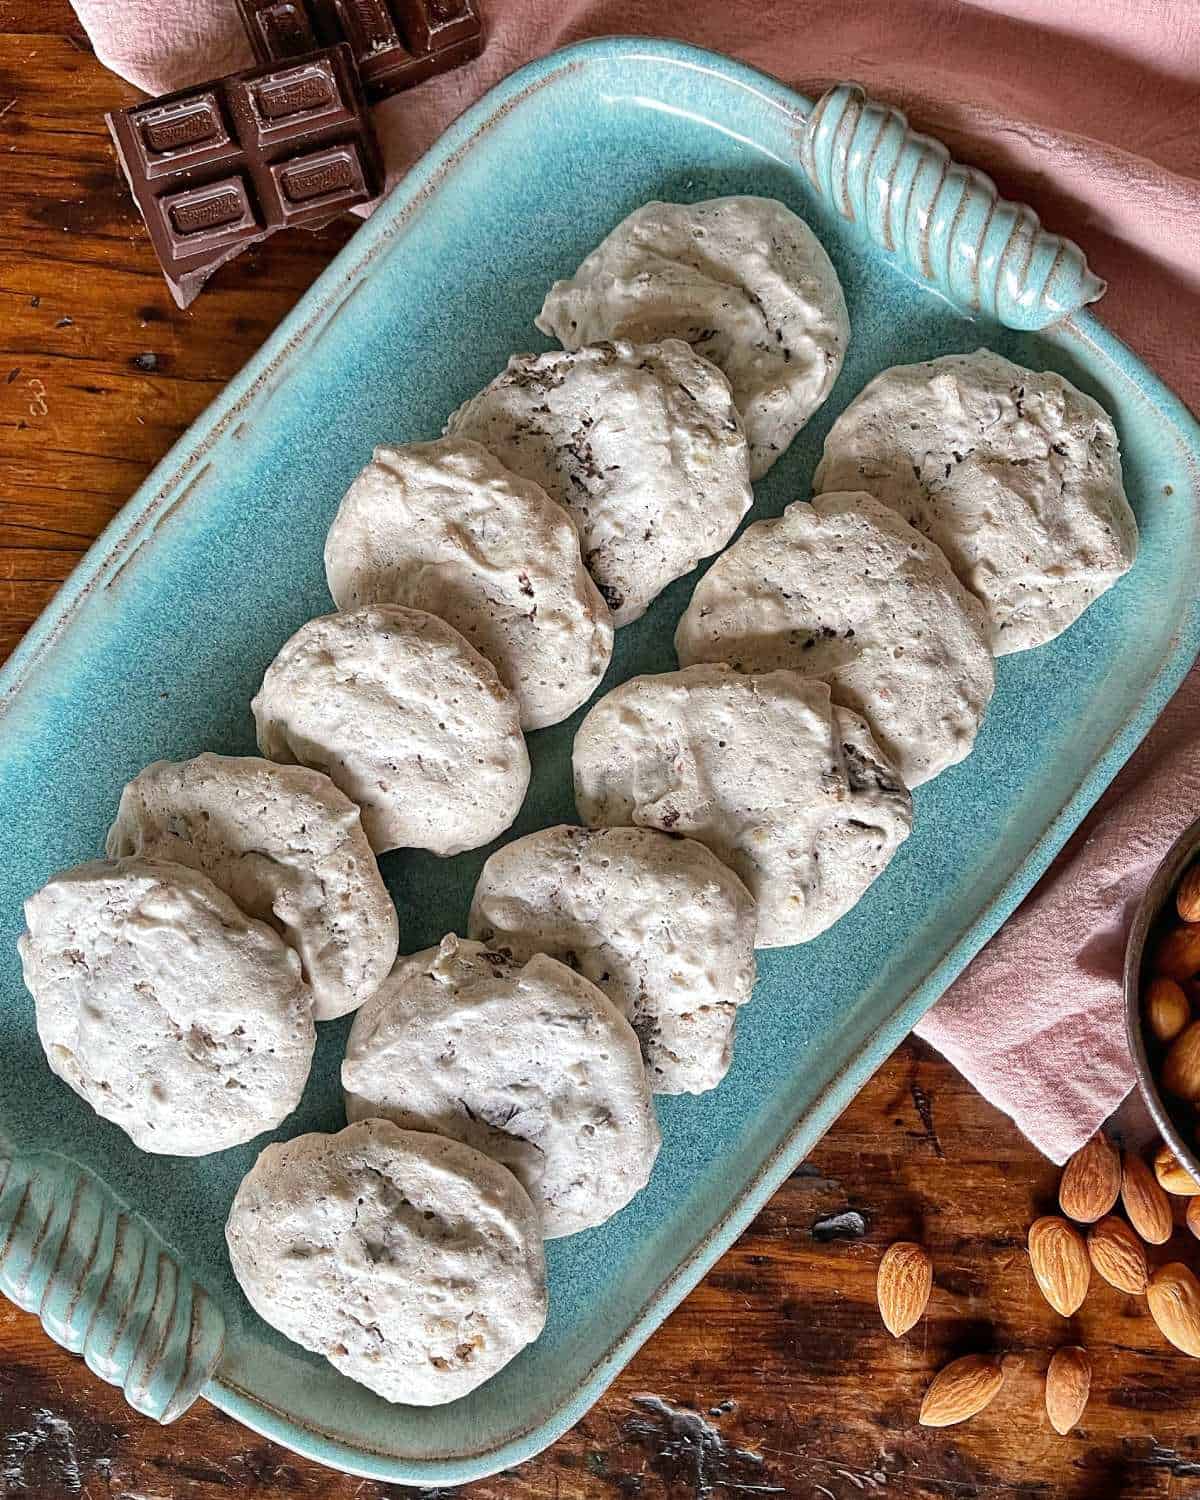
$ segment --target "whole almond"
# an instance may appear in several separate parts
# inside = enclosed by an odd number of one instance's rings
[[[1134,1153],[1126,1151],[1123,1158],[1121,1198],[1130,1221],[1143,1240],[1151,1244],[1166,1243],[1173,1231],[1173,1220],[1169,1199],[1142,1158]]]
[[[1192,1021],[1174,1040],[1164,1062],[1160,1080],[1167,1092],[1193,1103],[1200,1099],[1200,1021]]]
[[[1200,1238],[1200,1197],[1188,1198],[1185,1214],[1185,1221],[1188,1229],[1195,1237]]]
[[[1156,1179],[1166,1192],[1175,1196],[1194,1197],[1200,1194],[1200,1184],[1177,1159],[1168,1145],[1164,1141],[1157,1150],[1154,1161],[1154,1171]]]
[[[1140,1295],[1145,1292],[1149,1275],[1145,1252],[1141,1242],[1124,1220],[1110,1215],[1093,1225],[1088,1235],[1087,1245],[1092,1264],[1105,1281],[1120,1291],[1133,1295]]]
[[[1190,1356],[1200,1358],[1200,1283],[1186,1266],[1176,1261],[1159,1268],[1151,1278],[1147,1291],[1147,1299],[1152,1316],[1160,1331],[1176,1347]]]
[[[1039,1287],[1049,1304],[1063,1316],[1071,1316],[1083,1302],[1090,1280],[1090,1269],[1087,1248],[1078,1230],[1065,1220],[1056,1216],[1044,1216],[1035,1221],[1028,1231],[1028,1244],[1031,1266]]]
[[[1090,1392],[1091,1362],[1086,1350],[1078,1346],[1064,1346],[1054,1352],[1047,1370],[1045,1386],[1045,1405],[1050,1422],[1056,1432],[1064,1436],[1077,1424],[1086,1406]]]
[[[1191,1007],[1187,996],[1178,982],[1158,975],[1152,980],[1147,990],[1144,1007],[1147,1024],[1153,1034],[1160,1042],[1167,1043],[1173,1041],[1191,1020]]]
[[[1176,908],[1179,916],[1186,923],[1200,923],[1200,861],[1185,873],[1176,891]]]
[[[881,1260],[877,1275],[877,1301],[884,1325],[893,1336],[899,1338],[913,1327],[924,1313],[932,1289],[933,1267],[931,1258],[923,1247],[913,1242],[896,1242],[889,1247]]]
[[[1179,981],[1189,980],[1200,971],[1200,924],[1180,924],[1171,929],[1160,942],[1154,954],[1154,970],[1156,974]]]
[[[1067,1216],[1080,1222],[1089,1223],[1099,1219],[1109,1212],[1117,1200],[1121,1183],[1121,1171],[1119,1159],[1103,1134],[1098,1132],[1071,1157],[1064,1170],[1059,1187],[1059,1200],[1062,1210]]]
[[[920,1424],[929,1427],[944,1427],[967,1420],[982,1411],[997,1394],[1003,1383],[1004,1376],[1000,1361],[992,1357],[975,1354],[962,1357],[952,1362],[937,1373],[926,1392],[919,1415]]]

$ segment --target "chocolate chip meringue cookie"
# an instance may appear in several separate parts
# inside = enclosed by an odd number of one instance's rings
[[[433,613],[457,629],[494,667],[519,704],[522,728],[530,730],[560,722],[589,698],[610,662],[614,630],[608,608],[582,562],[578,535],[569,516],[537,483],[514,474],[475,441],[446,437],[438,441],[379,448],[345,495],[326,538],[325,565],[330,591],[339,609],[392,603]]]
[[[1055,638],[1132,566],[1137,550],[1137,526],[1124,492],[1118,442],[1113,423],[1101,406],[1057,374],[1028,370],[986,349],[885,370],[867,385],[832,426],[813,484],[816,491],[868,490],[941,548],[961,582],[981,599],[987,612],[990,645],[995,656],[1032,648]]]
[[[445,429],[450,435],[477,440],[510,469],[535,482],[568,511],[579,533],[584,561],[620,627],[636,620],[671,581],[690,572],[702,558],[724,547],[752,502],[745,437],[726,379],[716,367],[676,339],[657,344],[599,343],[572,352],[514,356],[500,375],[453,414]]]
[[[886,505],[865,493],[829,494],[789,506],[780,518],[755,523],[715,562],[698,585],[675,633],[676,650],[681,665],[724,660],[741,671],[764,672],[783,667],[828,683],[834,700],[864,716],[879,744],[910,788],[927,781],[969,754],[994,688],[994,666],[982,603],[958,582],[942,552]]]
[[[324,772],[361,810],[363,827],[375,853],[406,846],[448,856],[487,843],[510,825],[524,800],[530,769],[515,698],[501,683],[494,668],[454,628],[429,613],[395,606],[377,606],[311,619],[294,634],[268,668],[252,707],[262,754],[281,763],[297,763]]]
[[[850,910],[884,869],[911,829],[911,800],[896,771],[877,746],[863,718],[831,703],[829,686],[787,670],[745,675],[724,664],[701,664],[673,673],[632,678],[603,697],[589,712],[576,735],[573,758],[576,800],[580,816],[591,826],[652,826],[700,840],[741,877],[758,904],[757,945],[768,948],[813,939]]]
[[[395,959],[399,941],[397,915],[361,824],[359,809],[321,772],[253,757],[231,757],[206,753],[185,762],[158,761],[143,769],[125,788],[106,845],[110,859],[135,855],[201,870],[247,914],[271,925],[298,954],[312,997],[315,1020],[331,1019],[356,1009],[383,982]]]
[[[56,876],[25,902],[27,930],[18,942],[26,984],[34,998],[39,1037],[51,1068],[102,1117],[120,1126],[143,1151],[194,1157],[223,1150],[275,1127],[296,1107],[306,1083],[316,1042],[311,1002],[297,955],[270,927],[247,916],[202,873],[177,864],[130,858],[86,863]]]
[[[570,349],[602,339],[683,339],[726,373],[749,440],[752,478],[762,477],[826,398],[840,370],[849,339],[849,321],[841,285],[828,255],[807,224],[777,199],[735,195],[692,204],[650,202],[629,215],[582,262],[573,277],[553,284],[536,325]]]
[[[699,1093],[717,1086],[730,1066],[738,1007],[750,999],[755,977],[755,903],[741,880],[701,843],[648,828],[587,829],[561,824],[511,842],[490,856],[479,876],[469,918],[469,935],[524,962],[540,951],[564,961],[598,986],[630,1021],[640,1041],[651,1086],[656,1094]]]
[[[341,1075],[350,1120],[384,1117],[406,1128],[434,1131],[463,1141],[510,1167],[538,1206],[546,1238],[568,1235],[599,1224],[626,1205],[648,1180],[661,1142],[636,1035],[620,1012],[591,982],[551,957],[536,953],[524,966],[482,944],[450,935],[436,948],[399,961],[390,979],[354,1019]]]
[[[225,1229],[232,1270],[255,1312],[297,1344],[323,1356],[339,1371],[390,1401],[427,1407],[457,1400],[493,1376],[542,1331],[547,1311],[544,1253],[536,1210],[519,1183],[503,1166],[455,1140],[404,1130],[378,1119],[356,1123],[334,1135],[308,1134],[266,1147],[237,1190]]]

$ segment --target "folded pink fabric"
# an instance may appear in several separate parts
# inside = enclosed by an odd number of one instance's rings
[[[1195,0],[982,0],[810,0],[800,11],[788,0],[695,0],[686,8],[659,0],[483,0],[488,45],[478,62],[379,106],[375,113],[391,178],[399,175],[469,103],[522,62],[583,37],[616,34],[671,36],[730,53],[813,95],[834,80],[853,78],[995,178],[1006,195],[1031,203],[1051,228],[1077,238],[1110,287],[1100,313],[1192,407],[1200,406],[1200,342],[1193,337],[1200,289],[1200,22]],[[1049,1157],[1062,1162],[1115,1109],[1133,1082],[1123,1034],[1120,978],[1124,936],[1131,908],[1168,843],[1200,810],[1200,673],[1194,672],[1150,736],[1039,886],[918,1028]],[[73,0],[103,62],[152,93],[188,84],[250,62],[232,0]]]

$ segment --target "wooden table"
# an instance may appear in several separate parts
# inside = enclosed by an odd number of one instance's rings
[[[468,1488],[470,1499],[556,1497],[899,1497],[1071,1496],[1071,1500],[1200,1495],[1200,1364],[1173,1353],[1157,1333],[1142,1302],[1099,1284],[1069,1325],[1050,1310],[1034,1288],[1023,1246],[1028,1222],[1052,1206],[1057,1173],[947,1065],[919,1043],[908,1042],[895,1054],[747,1232],[567,1439],[517,1471]],[[113,163],[102,113],[137,96],[93,59],[65,0],[0,0],[0,653],[8,654],[93,538],[163,453],[266,336],[350,233],[348,226],[278,238],[227,269],[189,313],[178,312],[165,288]],[[212,1500],[232,1496],[378,1500],[404,1491],[328,1472],[250,1434],[202,1402],[173,1427],[159,1428],[127,1411],[120,1397],[0,1298],[0,1495],[48,1500]],[[969,1425],[935,1433],[915,1425],[921,1395],[934,1370],[957,1353],[995,1347],[1020,1358],[994,1406]],[[927,1319],[902,1343],[889,1338],[874,1312],[874,1271],[882,1248],[898,1237],[923,1239],[934,1255],[938,1279]],[[1052,1433],[1042,1410],[1041,1375],[1053,1347],[1083,1341],[1095,1357],[1094,1393],[1081,1430],[1065,1440]],[[1200,1263],[1200,1249],[1179,1232],[1171,1252]]]

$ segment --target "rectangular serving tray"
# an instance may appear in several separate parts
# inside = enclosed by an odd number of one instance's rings
[[[328,1465],[400,1483],[449,1484],[500,1470],[540,1450],[569,1427],[740,1231],[876,1068],[1022,898],[1149,727],[1192,660],[1199,642],[1198,431],[1181,404],[1094,318],[1079,314],[1037,336],[970,319],[903,273],[815,195],[799,164],[797,139],[811,102],[733,61],[671,43],[616,38],[578,46],[526,67],[467,112],[389,197],[247,367],[176,446],[94,546],[0,676],[0,1017],[0,1139],[11,1161],[42,1162],[0,1186],[0,1285],[155,1415],[175,1413],[202,1340],[175,1347],[203,1324],[224,1350],[203,1395],[250,1427]],[[255,750],[248,702],[279,644],[308,617],[331,609],[322,572],[322,540],[341,494],[376,442],[432,438],[451,409],[500,370],[510,352],[548,346],[532,327],[545,290],[632,208],[651,198],[693,200],[731,192],[777,195],[808,219],[826,244],[846,289],[853,330],[849,356],[830,400],[757,490],[756,519],[806,494],[830,422],[871,376],[888,365],[986,345],[1036,368],[1055,368],[1100,399],[1115,417],[1142,547],[1130,574],[1051,646],[1000,660],[996,696],[972,757],[917,792],[915,832],[861,905],[813,944],[760,954],[760,985],[740,1020],[734,1067],[716,1092],[658,1101],[665,1143],[649,1188],[603,1228],[548,1245],[552,1309],[544,1336],[478,1393],[440,1410],[392,1407],[271,1331],[248,1308],[227,1267],[222,1227],[234,1189],[266,1140],[204,1160],[144,1156],[48,1072],[15,952],[23,899],[56,870],[99,854],[123,783],[153,758]],[[156,1272],[152,1305],[168,1309],[159,1342],[131,1335],[121,1310],[109,1347],[54,1312],[57,1296],[78,1325],[76,1210],[59,1207],[77,1163],[91,1174],[70,1200],[122,1218],[124,1204],[162,1236],[180,1272]],[[400,912],[403,951],[424,948],[463,924],[483,850],[449,860],[393,853],[382,864]],[[580,715],[529,740],[535,774],[512,837],[574,816],[569,754]],[[640,622],[621,632],[604,689],[636,672],[671,669],[673,629],[695,577],[676,582]],[[349,1020],[323,1025],[309,1090],[279,1136],[344,1124],[336,1075]],[[28,1266],[55,1245],[43,1284]],[[71,1220],[31,1231],[37,1213]]]

